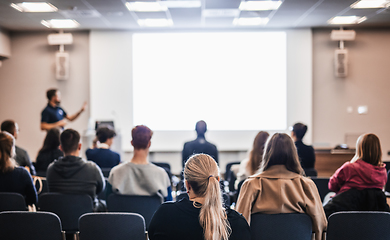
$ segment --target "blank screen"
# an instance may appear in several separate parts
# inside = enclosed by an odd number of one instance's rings
[[[200,120],[206,120],[209,130],[285,130],[287,125],[286,53],[286,32],[220,32],[216,33],[133,33],[133,121],[134,125],[144,124],[154,130],[168,131],[183,130],[193,130],[196,122]]]

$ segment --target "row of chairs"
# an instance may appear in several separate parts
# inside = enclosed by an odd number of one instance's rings
[[[78,226],[79,230],[75,238],[82,240],[105,240],[109,239],[122,240],[126,240],[130,239],[137,240],[146,240],[145,223],[144,219],[141,215],[133,213],[88,213],[82,215],[78,220]],[[15,211],[6,211],[0,213],[0,238],[10,240],[66,240],[65,232],[62,229],[61,219],[56,214],[49,212],[37,212]]]
[[[390,239],[390,229],[389,225],[390,219],[390,213],[386,212],[370,212],[366,211],[362,212],[352,211],[350,212],[338,212],[331,215],[328,220],[326,235],[326,240],[373,240],[386,240]],[[283,240],[287,239],[292,240],[312,240],[312,222],[309,216],[305,214],[292,213],[290,214],[252,214],[251,219],[251,235],[253,240]]]
[[[146,239],[145,230],[145,223],[142,215],[131,213],[88,213],[81,216],[78,221],[79,227],[78,238],[81,240],[105,240],[110,239],[123,240],[127,239],[142,240]],[[7,211],[0,213],[0,236],[5,239],[10,240],[59,240],[66,238],[61,226],[61,221],[56,214],[45,212]],[[388,225],[390,221],[390,213],[384,212],[339,212],[333,214],[329,217],[326,235],[326,240],[343,240],[347,239],[362,240],[389,240],[390,232]],[[290,214],[252,214],[251,227],[251,239],[256,240],[312,240],[312,223],[310,217],[305,214],[292,213]]]
[[[55,193],[45,193],[40,195],[37,207],[39,211],[51,212],[54,213],[60,217],[62,224],[62,230],[66,232],[67,235],[74,235],[79,230],[78,227],[79,217],[84,214],[93,212],[93,201],[89,195],[79,195]],[[116,212],[137,213],[143,216],[145,220],[145,225],[147,229],[154,213],[162,203],[163,199],[159,196],[133,196],[112,194],[108,197],[107,206],[109,212]],[[23,196],[17,193],[0,193],[0,211],[23,211],[27,210]]]

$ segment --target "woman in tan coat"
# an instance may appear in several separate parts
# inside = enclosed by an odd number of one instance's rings
[[[295,146],[291,138],[287,134],[281,133],[277,133],[267,140],[264,154],[259,173],[248,178],[243,185],[239,197],[237,205],[237,211],[243,214],[250,225],[251,214],[260,212],[266,214],[291,213],[306,213],[311,217],[313,225],[312,227],[316,240],[322,239],[323,232],[326,231],[327,221],[316,185],[312,180],[303,176],[303,170],[300,164]]]

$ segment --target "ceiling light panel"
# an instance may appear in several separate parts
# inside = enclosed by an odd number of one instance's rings
[[[55,12],[59,10],[56,7],[49,3],[43,2],[23,2],[21,3],[11,3],[10,6],[17,10],[21,12]]]
[[[388,0],[361,0],[352,4],[350,7],[356,9],[361,9],[378,8],[386,8],[389,3],[390,5],[390,1]]]
[[[367,19],[366,17],[354,16],[338,16],[328,20],[329,25],[330,24],[340,25],[349,24],[358,24],[366,20]]]
[[[72,19],[52,19],[50,20],[43,20],[42,19],[41,24],[49,28],[61,28],[59,29],[68,28],[76,28],[80,26],[80,24],[76,21]]]
[[[145,27],[166,27],[173,26],[173,21],[170,19],[162,18],[158,18],[160,19],[141,19],[137,20],[137,22],[140,26]]]
[[[201,6],[201,1],[179,1],[175,0],[177,1],[162,1],[158,2],[161,6],[165,6],[169,8],[200,8]]]
[[[254,17],[252,18],[235,18],[233,21],[233,25],[238,26],[252,26],[265,25],[268,23],[269,19],[270,18],[266,18]]]
[[[168,10],[168,7],[166,6],[160,5],[160,3],[158,2],[126,2],[126,7],[127,7],[129,11],[140,12],[164,12]]]
[[[262,11],[275,10],[279,8],[281,6],[282,2],[283,1],[244,1],[240,3],[239,9],[242,11]]]

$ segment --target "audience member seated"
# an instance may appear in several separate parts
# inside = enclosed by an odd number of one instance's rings
[[[150,240],[157,240],[164,239],[177,240],[181,239],[192,240],[250,240],[250,229],[243,216],[230,208],[224,209],[220,189],[219,180],[220,180],[218,167],[214,159],[208,155],[204,154],[198,154],[189,158],[185,165],[184,171],[185,185],[190,199],[184,198],[177,202],[168,202],[161,205],[152,218],[149,228],[148,234]]]
[[[217,147],[213,144],[207,141],[205,137],[205,134],[207,130],[207,125],[205,121],[198,121],[196,124],[196,129],[197,137],[195,140],[188,142],[185,143],[182,152],[182,165],[184,169],[185,162],[189,159],[188,158],[194,154],[200,153],[204,153],[209,155],[214,158],[218,165],[219,162],[218,157],[218,152]]]
[[[22,167],[26,167],[32,175],[36,175],[35,167],[32,163],[28,154],[27,151],[17,146],[15,146],[15,152],[16,154],[14,158],[17,164]],[[19,134],[19,127],[17,123],[15,121],[11,120],[5,120],[1,125],[1,131],[5,131],[13,135],[15,139],[17,139]]]
[[[107,127],[102,127],[97,130],[96,134],[97,140],[98,138],[97,148],[92,149],[88,149],[86,152],[87,159],[92,161],[96,163],[100,168],[112,168],[120,163],[120,155],[117,153],[109,149],[113,143],[114,138],[116,135],[115,131]]]
[[[13,136],[7,132],[3,131],[4,132],[0,132],[0,192],[15,192],[20,194],[25,197],[26,205],[34,205],[37,201],[37,193],[31,176],[25,168],[21,167],[16,167],[13,159],[12,158],[15,154],[15,141]]]
[[[130,195],[152,196],[157,194],[162,196],[167,201],[172,201],[171,187],[171,183],[168,175],[164,169],[153,164],[148,161],[149,149],[151,145],[151,139],[153,132],[148,127],[141,125],[132,128],[132,139],[131,143],[134,148],[133,158],[128,162],[120,164],[112,169],[109,176],[107,190],[106,192],[107,196],[112,193]]]
[[[316,240],[321,240],[323,233],[326,229],[327,225],[327,221],[316,185],[312,180],[303,176],[304,173],[299,161],[298,155],[292,139],[286,134],[282,133],[277,133],[268,139],[265,147],[265,151],[260,169],[260,173],[249,177],[242,186],[237,205],[237,211],[243,214],[246,219],[250,223],[251,214],[256,213],[272,214],[285,213],[306,213],[311,217]]]
[[[305,135],[307,131],[307,125],[305,125],[301,123],[297,123],[293,125],[292,129],[291,136],[295,143],[301,165],[305,172],[307,171],[307,176],[317,176],[317,174],[315,170],[315,152],[313,147],[311,146],[305,145],[302,141],[302,140]]]
[[[50,163],[57,159],[64,156],[63,152],[59,149],[60,143],[60,129],[58,128],[53,128],[49,130],[48,131],[44,141],[42,148],[39,151],[38,155],[36,159],[35,167],[37,172],[37,175],[45,177],[47,169]]]
[[[237,189],[240,182],[244,180],[248,177],[255,174],[258,170],[259,170],[263,155],[264,150],[264,146],[269,136],[268,132],[260,131],[256,136],[253,143],[252,150],[250,151],[249,158],[247,158],[241,161],[237,175],[237,178],[235,184],[235,189]]]
[[[344,164],[338,169],[336,171],[330,179],[328,185],[329,189],[337,194],[324,206],[327,217],[333,213],[339,211],[365,211],[389,211],[389,207],[386,202],[386,197],[382,191],[387,181],[387,174],[385,166],[382,161],[382,152],[379,139],[375,134],[363,134],[358,139],[356,145],[356,153],[352,160]]]
[[[72,129],[66,129],[60,136],[60,148],[64,153],[65,157],[61,157],[49,165],[47,172],[47,177],[48,187],[50,192],[56,192],[68,194],[89,194],[95,203],[95,211],[101,211],[105,209],[104,204],[100,201],[97,200],[96,195],[100,193],[105,187],[105,183],[103,175],[99,167],[94,162],[85,160],[79,157],[81,148],[80,137],[79,133]]]

